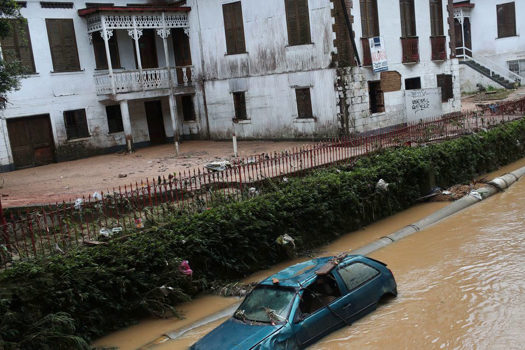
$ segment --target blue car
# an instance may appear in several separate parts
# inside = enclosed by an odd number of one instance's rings
[[[189,348],[195,350],[255,350],[302,349],[310,345],[329,333],[351,323],[376,309],[378,302],[385,296],[397,296],[397,286],[392,273],[382,262],[362,256],[345,254],[334,257],[318,258],[289,267],[264,280],[246,297],[233,316]]]

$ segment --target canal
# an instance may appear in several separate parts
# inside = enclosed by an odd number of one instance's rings
[[[369,349],[521,349],[525,339],[525,240],[525,180],[521,180],[506,192],[498,194],[431,227],[374,253],[371,257],[387,262],[398,282],[399,296],[363,319],[326,337],[309,348],[316,350],[347,349],[351,347]],[[161,350],[185,349],[222,322],[225,318],[191,330],[175,340],[162,337],[163,333],[176,330],[238,302],[237,298],[204,297],[181,307],[186,319],[147,321],[99,340],[94,345],[117,346],[122,350],[139,348]],[[346,235],[320,250],[319,255],[329,255],[346,250],[354,249],[416,221],[449,203],[427,203],[415,207],[369,226],[363,230]],[[246,281],[256,281],[293,263],[289,262],[249,277]],[[525,159],[488,176],[494,176],[525,165]]]

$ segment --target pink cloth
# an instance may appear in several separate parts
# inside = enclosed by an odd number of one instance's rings
[[[185,261],[182,261],[179,267],[179,272],[180,272],[184,275],[188,276],[192,276],[193,272],[191,268],[190,267],[189,263],[187,260],[183,260]]]

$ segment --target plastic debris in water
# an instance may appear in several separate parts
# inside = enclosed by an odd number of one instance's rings
[[[183,260],[179,266],[179,272],[186,276],[192,276],[193,272],[194,271],[190,268],[189,261],[187,260]]]

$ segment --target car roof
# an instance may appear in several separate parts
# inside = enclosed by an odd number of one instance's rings
[[[300,288],[309,285],[315,276],[318,270],[332,259],[335,257],[330,256],[328,257],[323,257],[310,260],[291,266],[272,275],[260,282],[260,285],[277,285],[273,283],[274,279],[278,280],[278,286],[285,287]],[[347,262],[359,258],[365,258],[358,255],[349,255],[342,261]]]

